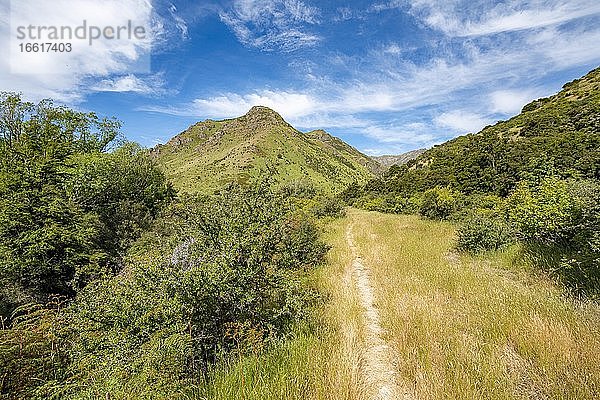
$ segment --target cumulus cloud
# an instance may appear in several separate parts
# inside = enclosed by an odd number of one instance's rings
[[[173,107],[142,107],[141,110],[148,111],[166,113],[174,115],[189,116],[201,116],[211,118],[228,118],[240,116],[247,112],[251,107],[259,105],[268,107],[273,109],[280,113],[283,117],[291,121],[314,113],[318,106],[318,100],[308,94],[296,92],[263,90],[247,94],[242,95],[234,93],[227,93],[212,97],[195,99],[191,104]]]
[[[491,119],[481,115],[465,111],[457,110],[443,113],[435,118],[435,123],[440,126],[448,128],[461,133],[472,133],[480,131],[484,127],[493,122]]]
[[[421,123],[410,123],[399,125],[390,124],[369,126],[364,129],[364,133],[368,136],[376,139],[381,143],[409,145],[411,147],[419,147],[428,146],[434,142],[436,138],[436,136],[430,127]]]
[[[90,0],[56,0],[51,2],[27,1],[12,2],[12,10],[5,1],[0,6],[0,44],[11,56],[0,59],[0,86],[22,93],[31,100],[50,98],[67,103],[81,102],[85,95],[97,90],[106,91],[129,91],[141,93],[156,91],[163,82],[154,78],[149,80],[136,78],[135,73],[150,73],[150,55],[156,44],[166,39],[164,33],[165,19],[159,16],[149,0],[109,0],[101,2]],[[143,38],[131,37],[125,32],[120,40],[95,40],[91,46],[88,40],[70,39],[73,51],[60,53],[31,53],[21,52],[15,39],[17,26],[37,25],[42,26],[70,26],[72,30],[85,22],[87,26],[110,27],[126,26],[130,20],[134,26],[142,26],[146,30]],[[11,24],[14,29],[9,31]]]
[[[520,112],[523,106],[535,99],[541,97],[540,90],[499,90],[491,93],[490,96],[491,109],[494,113],[507,114],[516,114]]]
[[[317,44],[320,40],[319,36],[307,30],[307,26],[317,24],[319,20],[319,8],[307,5],[299,0],[234,0],[233,5],[229,10],[221,11],[220,16],[221,20],[231,29],[241,43],[247,46],[256,48],[266,51],[276,50],[286,52],[290,52]]]

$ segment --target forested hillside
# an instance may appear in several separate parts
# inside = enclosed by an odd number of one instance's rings
[[[350,185],[340,197],[350,204],[370,210],[397,213],[419,213],[427,218],[459,222],[458,249],[474,252],[502,249],[517,241],[542,270],[563,283],[577,296],[600,297],[600,67],[578,80],[565,84],[562,91],[552,97],[536,100],[525,106],[520,114],[508,120],[485,128],[479,133],[462,136],[430,149],[408,164],[392,168],[380,178],[375,178],[365,185]]]
[[[564,85],[563,90],[556,95],[534,101],[524,107],[522,113],[506,121],[484,128],[481,132],[459,137],[429,150],[405,166],[393,167],[383,178],[383,184],[375,180],[372,185],[376,191],[410,194],[440,186],[447,186],[464,193],[488,193],[504,196],[514,189],[518,181],[531,175],[551,173],[564,178],[600,178],[600,68],[592,71],[584,77]]]

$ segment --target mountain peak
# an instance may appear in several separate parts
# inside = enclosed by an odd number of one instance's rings
[[[264,106],[253,106],[245,115],[246,117],[271,118],[275,118],[280,120],[284,120],[279,113],[268,107]]]
[[[274,127],[283,127],[293,129],[283,118],[282,116],[275,111],[265,106],[253,106],[244,116],[235,120],[237,124],[242,124],[245,128],[251,132],[256,132]]]
[[[248,183],[267,173],[277,185],[295,182],[309,182],[319,189],[332,192],[341,190],[350,183],[355,181],[365,183],[374,176],[371,167],[372,160],[352,147],[322,131],[317,131],[306,135],[291,126],[275,110],[262,106],[254,106],[242,117],[210,122],[202,122],[194,125],[164,146],[159,147],[154,153],[158,161],[175,181],[178,189],[187,192],[210,193],[221,188],[229,182]]]

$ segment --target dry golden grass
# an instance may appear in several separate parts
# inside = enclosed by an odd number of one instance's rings
[[[515,251],[477,257],[461,256],[451,251],[454,239],[454,228],[451,224],[425,221],[413,216],[396,216],[349,209],[347,218],[328,223],[325,239],[331,246],[328,265],[320,270],[315,278],[329,299],[317,317],[320,327],[299,330],[293,338],[261,354],[228,362],[213,372],[212,380],[194,398],[227,399],[291,399],[360,400],[374,398],[368,379],[368,333],[365,328],[364,310],[352,271],[353,256],[346,238],[347,227],[352,224],[353,242],[369,277],[383,329],[382,338],[391,346],[397,384],[417,399],[597,399],[600,392],[600,309],[599,305],[576,303],[565,298],[558,286],[527,271],[522,264],[515,263]]]
[[[355,240],[364,262],[371,270],[371,278],[388,342],[394,347],[396,358],[395,363],[404,385],[408,386],[416,399],[596,399],[600,390],[600,308],[593,304],[579,304],[564,298],[560,289],[544,279],[531,276],[510,263],[515,258],[509,253],[474,258],[451,253],[455,229],[449,224],[425,221],[413,216],[395,216],[351,210],[348,216],[355,225]]]
[[[357,290],[352,281],[351,265],[353,260],[351,252],[346,241],[346,230],[348,219],[334,221],[329,224],[325,239],[332,247],[328,255],[328,264],[321,272],[319,279],[322,289],[329,298],[324,313],[324,323],[330,327],[332,335],[326,351],[330,354],[326,373],[329,377],[327,385],[329,392],[325,398],[332,399],[362,400],[368,398],[365,386],[364,377],[361,373],[361,367],[364,362],[364,328],[362,318],[362,308]]]

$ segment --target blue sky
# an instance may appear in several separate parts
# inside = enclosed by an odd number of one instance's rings
[[[119,13],[135,15],[144,7],[151,9],[152,41],[146,49],[130,49],[133,58],[151,52],[151,68],[143,73],[130,72],[109,56],[81,55],[81,69],[62,74],[11,74],[5,61],[0,62],[0,90],[21,91],[28,100],[50,97],[74,107],[122,119],[125,136],[148,147],[165,141],[198,120],[227,118],[242,115],[253,105],[266,105],[276,110],[301,131],[323,128],[369,154],[394,154],[439,143],[517,114],[528,101],[556,93],[565,82],[578,78],[600,64],[600,2],[596,0],[533,0],[529,1],[445,0],[314,1],[310,0],[155,1],[133,0],[120,2]],[[10,22],[8,0],[2,0],[0,22]]]

